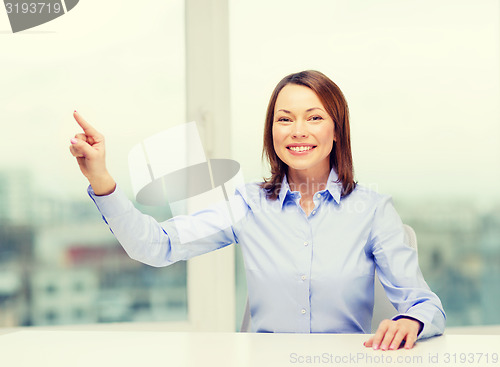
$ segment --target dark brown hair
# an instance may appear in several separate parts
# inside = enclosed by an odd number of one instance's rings
[[[271,177],[265,180],[260,186],[266,190],[268,198],[275,200],[278,195],[284,175],[287,173],[288,167],[277,155],[274,149],[272,131],[275,105],[279,93],[287,84],[294,84],[307,87],[314,91],[325,108],[327,113],[333,120],[336,139],[333,143],[333,147],[330,156],[330,167],[334,167],[338,175],[338,182],[342,182],[342,196],[348,195],[355,187],[350,138],[349,115],[347,102],[341,90],[335,83],[322,73],[314,70],[309,70],[289,75],[282,79],[275,88],[271,96],[267,109],[264,131],[264,139],[262,157],[266,157],[269,162],[271,170]]]

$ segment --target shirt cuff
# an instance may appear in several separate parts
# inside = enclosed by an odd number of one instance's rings
[[[424,327],[424,323],[416,318],[411,316],[405,315],[397,315],[391,320],[395,321],[400,320],[398,319],[404,318],[416,321],[420,324],[419,329],[417,336],[418,337],[421,333]]]
[[[90,184],[87,189],[88,194],[94,202],[103,217],[109,219],[117,217],[122,215],[131,209],[132,205],[130,201],[117,184],[114,191],[110,194],[101,196],[97,196],[94,192]]]

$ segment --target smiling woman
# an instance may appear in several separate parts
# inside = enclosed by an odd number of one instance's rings
[[[255,332],[334,333],[370,333],[374,301],[374,283],[375,269],[398,313],[392,320],[384,320],[364,346],[383,349],[412,348],[417,339],[441,334],[444,330],[445,316],[440,300],[427,286],[419,269],[416,251],[405,243],[403,225],[389,198],[354,183],[353,175],[347,103],[341,91],[329,78],[317,71],[306,71],[285,77],[274,90],[268,107],[264,139],[264,152],[272,164],[272,178],[266,182],[240,185],[229,200],[232,214],[227,212],[227,204],[211,206],[188,216],[178,216],[161,223],[139,212],[125,196],[106,169],[105,160],[104,137],[75,112],[75,118],[84,131],[72,138],[70,149],[90,183],[89,193],[112,232],[132,258],[153,266],[165,266],[225,247],[233,243],[240,243],[245,262],[252,327]],[[183,242],[193,231],[212,235]]]
[[[373,273],[367,272],[369,282],[363,275],[362,263],[367,259],[358,258],[350,272],[346,264],[351,262],[348,257],[361,255],[355,249],[365,242],[362,236],[349,246],[349,241],[333,241],[336,236],[343,238],[342,231],[351,226],[357,232],[364,232],[363,225],[355,226],[356,221],[373,220],[372,215],[381,215],[382,209],[364,210],[372,204],[366,197],[359,197],[359,192],[366,190],[356,186],[354,179],[350,138],[349,114],[346,100],[339,87],[325,75],[317,71],[311,70],[288,75],[279,82],[271,96],[266,116],[263,153],[270,161],[272,177],[261,184],[269,200],[279,199],[282,203],[286,201],[288,193],[308,219],[317,213],[320,207],[320,200],[325,192],[332,192],[331,183],[340,184],[341,197],[336,203],[341,204],[352,203],[352,197],[362,210],[355,210],[363,216],[354,219],[345,213],[337,222],[344,222],[344,226],[331,233],[331,246],[339,246],[338,251],[348,254],[344,259],[343,270],[333,278],[326,276],[331,270],[317,273],[321,279],[343,279],[342,286],[335,287],[344,302],[354,308],[360,307],[367,292],[373,295]],[[407,308],[398,308],[401,314],[380,324],[376,334],[364,344],[368,347],[387,349],[395,349],[404,341],[407,349],[411,347],[426,325],[418,311],[412,309],[418,302]],[[400,272],[392,265],[384,270],[382,263],[396,261],[398,255],[389,251],[390,237],[385,237],[385,243],[368,245],[368,253],[364,247],[363,253],[370,259],[367,263],[383,272],[381,279],[385,286],[386,277],[396,279],[405,275],[404,271]],[[401,220],[390,203],[383,209],[393,212],[381,219],[380,226],[395,225],[389,232],[401,233]],[[432,294],[434,301],[424,307],[437,307],[440,321],[434,325],[434,331],[426,336],[441,333],[444,327],[444,312],[437,296]],[[423,280],[418,264],[412,264],[416,272],[408,280],[417,284],[421,291],[430,291]],[[393,303],[397,305],[397,294],[391,294],[391,286],[387,284],[386,289]],[[315,248],[316,258],[321,251],[317,244]],[[374,233],[378,231],[372,224],[369,231]],[[367,300],[371,308],[373,313],[373,300]],[[392,250],[401,250],[401,242]],[[303,275],[302,280],[308,278]]]

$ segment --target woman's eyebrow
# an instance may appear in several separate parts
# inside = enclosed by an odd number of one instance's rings
[[[320,110],[324,112],[325,112],[324,110],[318,107],[312,107],[314,108],[307,109],[306,112],[310,112],[316,109]]]
[[[285,110],[286,109],[281,109],[275,112],[276,113],[281,111],[285,113],[291,114],[291,111]]]
[[[319,110],[326,113],[322,108],[317,107],[313,107],[308,109],[305,111],[307,113],[317,109],[318,110]],[[275,113],[282,112],[289,114],[294,114],[290,111],[285,109],[280,109],[275,112]]]

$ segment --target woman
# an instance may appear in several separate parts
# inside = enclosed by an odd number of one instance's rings
[[[227,214],[218,205],[188,216],[179,216],[160,224],[136,210],[116,185],[105,166],[103,137],[76,112],[74,116],[84,131],[71,140],[70,149],[90,183],[89,193],[114,234],[131,257],[154,266],[164,266],[235,243],[241,244],[244,256],[253,329],[258,332],[353,333],[369,333],[373,309],[374,272],[376,268],[389,297],[400,313],[391,320],[384,320],[364,345],[376,349],[412,348],[417,339],[442,334],[446,318],[440,300],[427,286],[419,269],[416,251],[404,243],[404,229],[390,199],[354,183],[350,142],[348,106],[341,91],[329,78],[317,71],[305,71],[285,77],[276,87],[270,99],[266,116],[263,151],[271,165],[271,178],[262,183],[251,183],[237,189],[231,203],[240,220],[230,226],[225,226]],[[200,240],[180,241],[193,228],[201,232],[215,227],[217,232]]]

